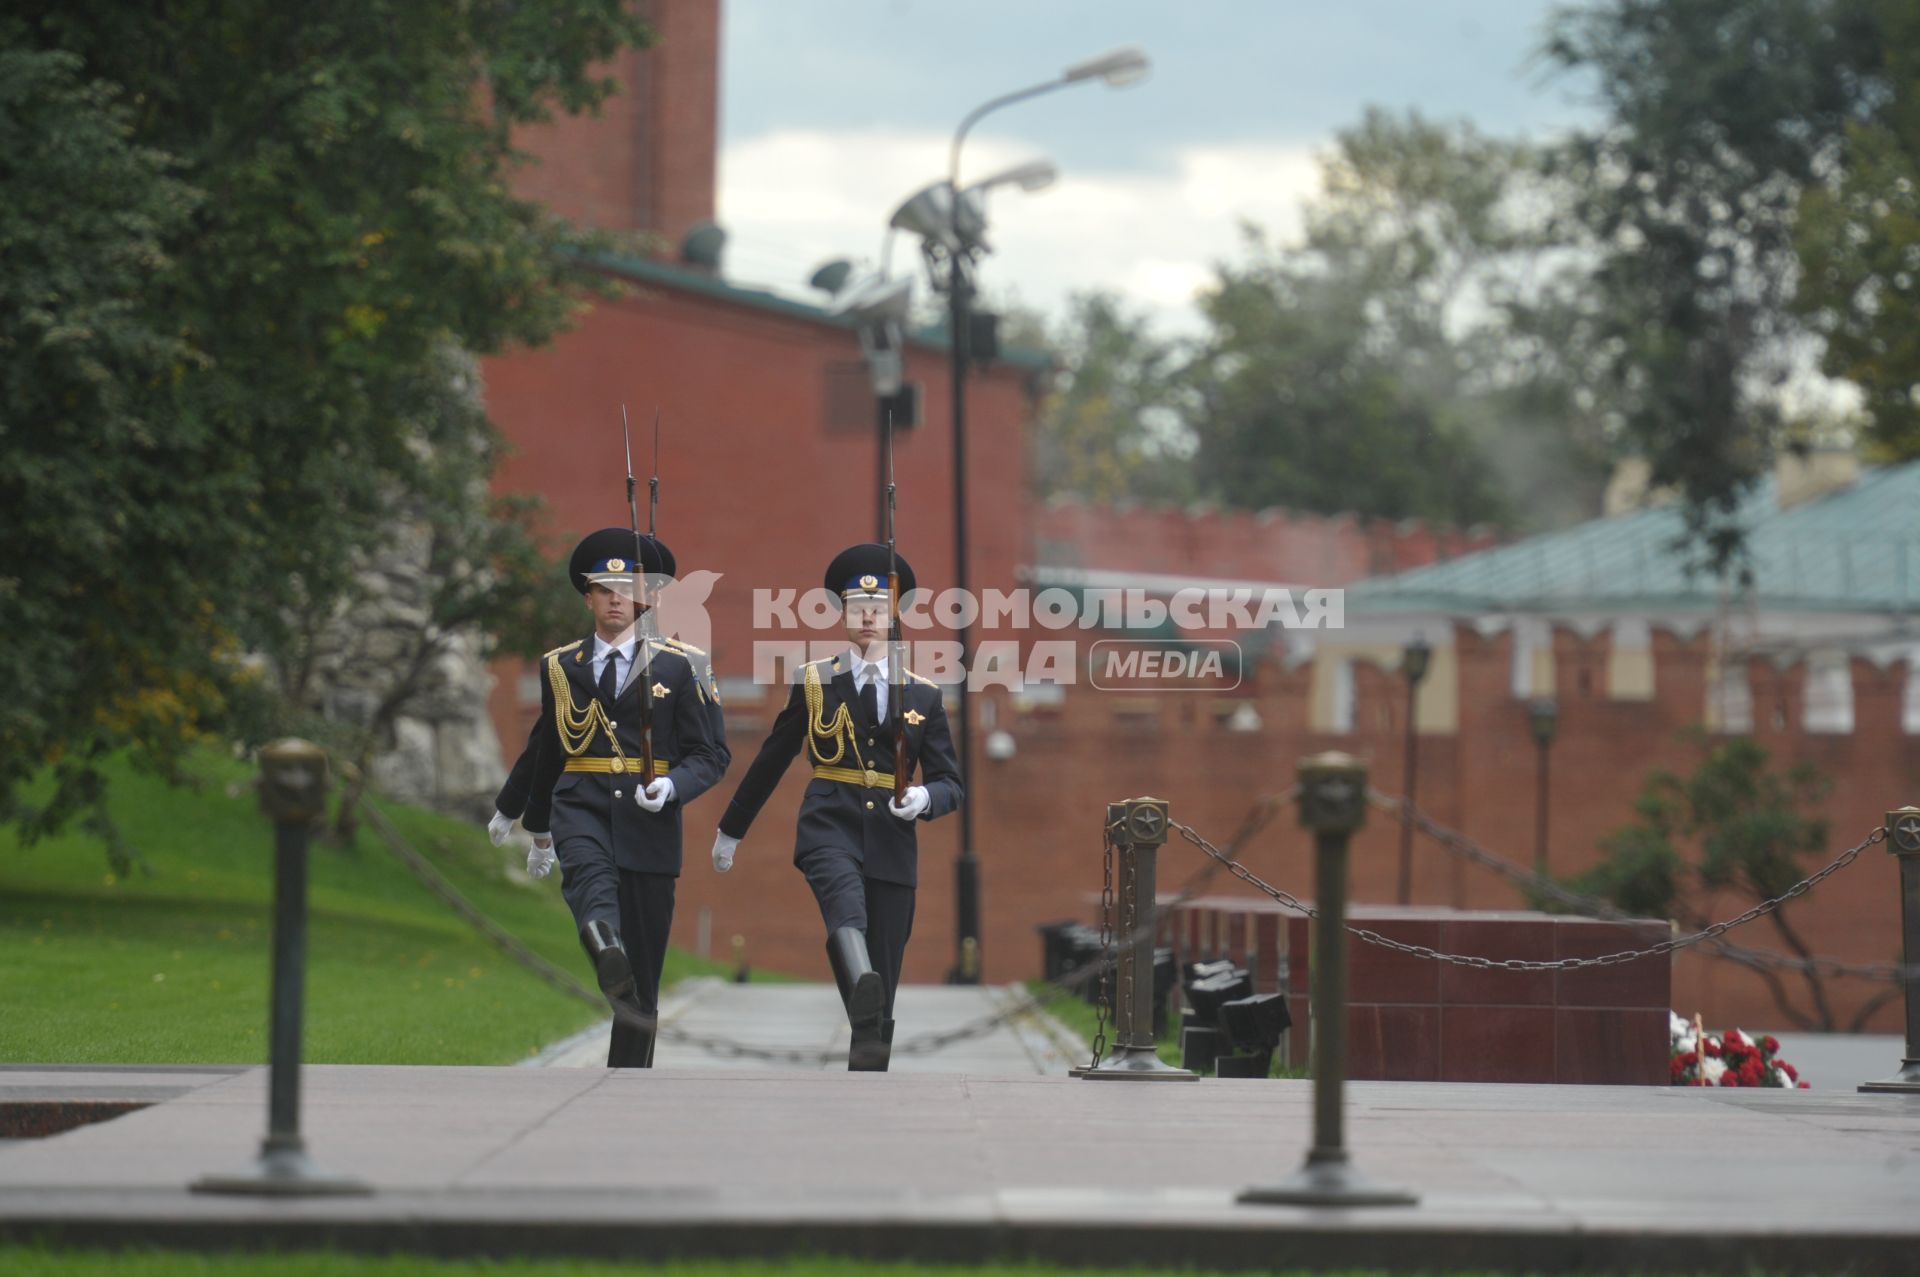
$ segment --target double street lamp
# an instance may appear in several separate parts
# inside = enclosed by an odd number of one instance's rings
[[[968,134],[982,118],[1007,106],[1079,84],[1098,83],[1121,88],[1144,79],[1150,65],[1144,52],[1128,47],[1067,68],[1059,77],[988,100],[965,115],[952,138],[947,179],[915,194],[895,212],[890,225],[919,234],[933,286],[947,294],[951,361],[951,409],[953,432],[954,588],[964,593],[969,588],[968,559],[965,417],[965,383],[971,354],[972,290],[970,271],[977,258],[988,252],[984,196],[993,186],[1013,184],[1033,191],[1054,181],[1054,166],[1041,161],[1015,167],[966,189],[960,185],[961,152]],[[956,865],[956,954],[949,982],[971,984],[980,980],[980,940],[978,862],[974,849],[972,814],[977,800],[971,750],[972,722],[966,676],[958,689],[958,764],[967,796],[960,809],[960,850]],[[969,627],[963,623],[957,629],[963,671],[969,669]]]

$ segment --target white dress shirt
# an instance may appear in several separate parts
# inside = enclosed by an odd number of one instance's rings
[[[889,700],[888,659],[884,655],[879,661],[868,661],[856,651],[852,656],[855,686],[857,692],[870,681],[876,686],[876,723],[882,724],[886,723]]]
[[[608,643],[596,633],[594,637],[594,651],[591,657],[595,688],[599,686],[600,679],[604,676],[604,665],[607,660],[615,660],[615,689],[623,689],[630,672],[636,640],[630,637],[627,641],[617,646]]]

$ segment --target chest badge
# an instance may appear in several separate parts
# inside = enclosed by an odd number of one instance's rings
[[[919,726],[925,719],[925,715],[915,710],[907,710],[903,716],[906,722],[910,725]]]
[[[652,685],[652,692],[655,697],[663,697],[669,694],[669,689],[657,682]]]

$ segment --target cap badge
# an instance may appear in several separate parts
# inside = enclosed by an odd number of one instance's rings
[[[864,575],[859,580],[858,584],[861,589],[870,591],[878,588],[879,582],[877,577],[872,575]]]
[[[606,568],[609,572],[623,572],[626,568],[626,563],[624,559],[618,558],[611,558],[607,561]]]

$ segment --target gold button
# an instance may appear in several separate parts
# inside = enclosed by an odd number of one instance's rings
[[[874,801],[867,801],[865,805],[867,810],[873,810],[875,806]]]

